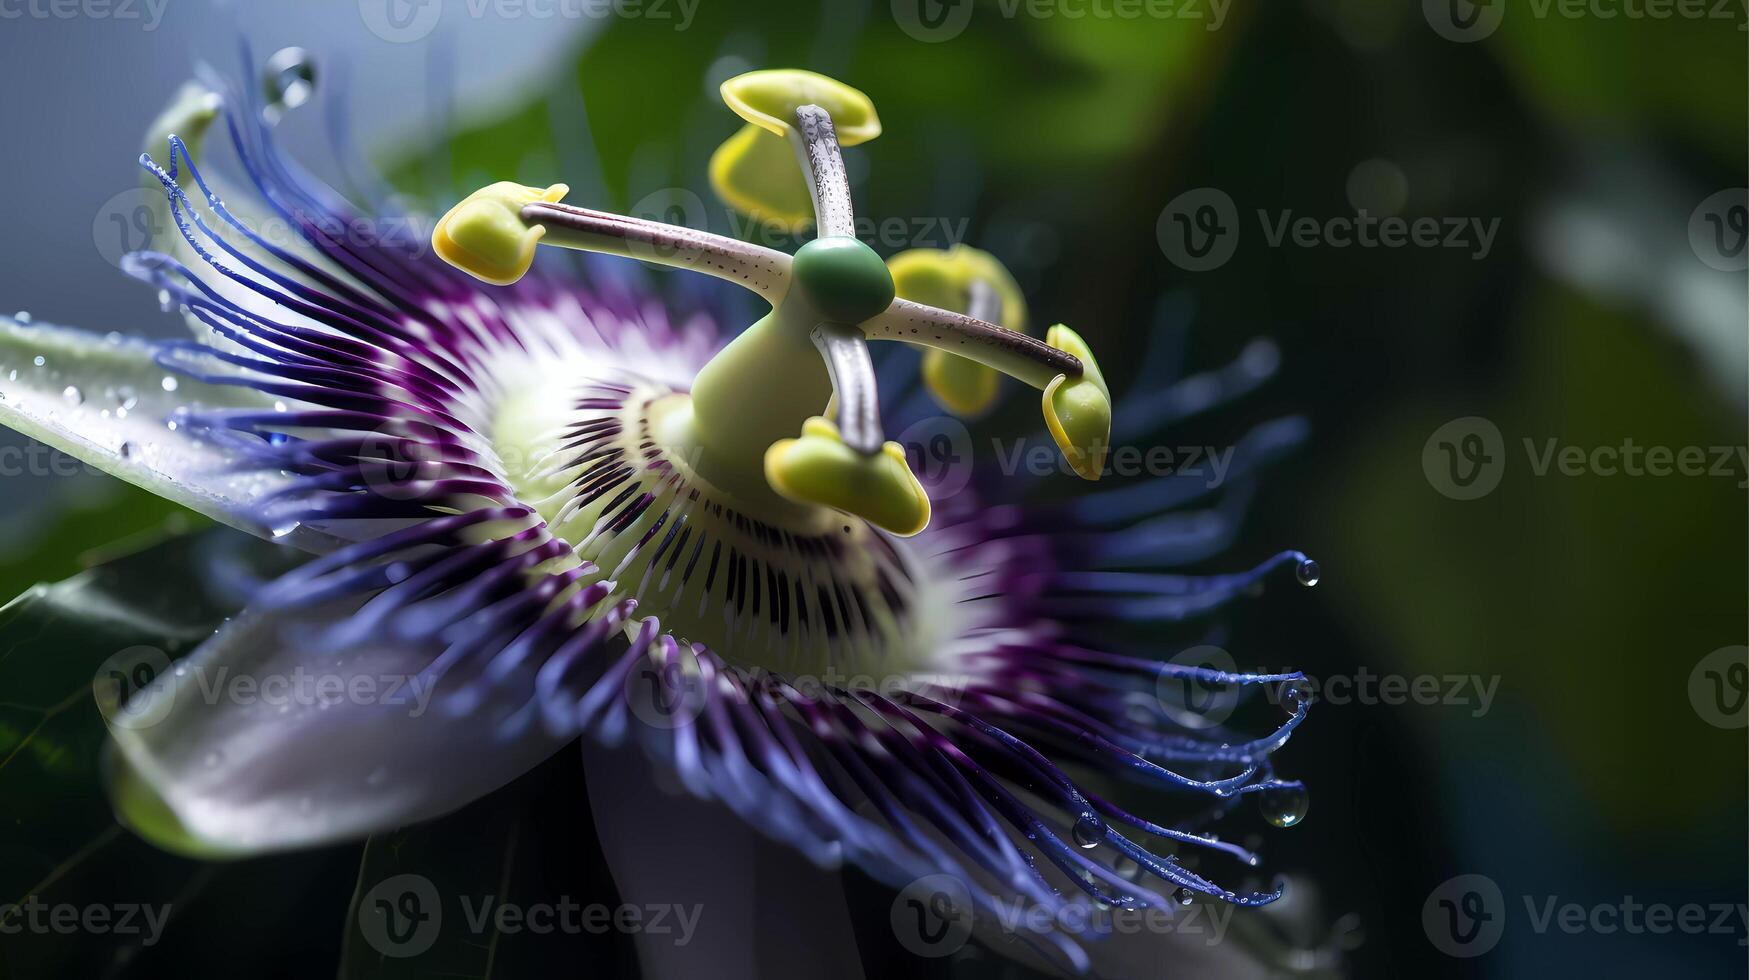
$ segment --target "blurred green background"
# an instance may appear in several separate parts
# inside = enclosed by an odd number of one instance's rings
[[[718,82],[750,67],[805,66],[852,82],[874,98],[887,131],[851,153],[861,213],[906,218],[910,246],[959,228],[1014,269],[1041,321],[1073,323],[1099,351],[1115,390],[1159,384],[1133,374],[1151,334],[1189,322],[1188,365],[1214,368],[1259,335],[1280,343],[1284,367],[1269,387],[1183,436],[1217,445],[1272,414],[1303,412],[1313,436],[1270,474],[1228,567],[1296,546],[1322,562],[1321,586],[1243,608],[1232,645],[1241,662],[1299,666],[1318,679],[1374,675],[1496,678],[1492,704],[1323,704],[1282,764],[1313,787],[1308,821],[1270,845],[1274,862],[1317,883],[1329,915],[1357,912],[1366,933],[1350,964],[1364,976],[1743,976],[1743,924],[1727,936],[1535,931],[1523,901],[1742,903],[1748,870],[1749,746],[1741,721],[1690,696],[1698,663],[1749,634],[1749,501],[1742,458],[1749,401],[1749,278],[1706,248],[1702,203],[1747,182],[1749,42],[1741,6],[1714,17],[1563,16],[1559,6],[1341,0],[1175,4],[1171,17],[1065,16],[1080,5],[699,2],[687,26],[655,16],[494,26],[451,4],[435,30],[402,44],[375,37],[353,3],[284,11],[198,11],[143,38],[0,24],[0,50],[22,61],[107,52],[111,67],[60,92],[9,88],[3,120],[27,154],[54,156],[60,126],[88,129],[73,173],[45,164],[35,183],[71,214],[74,246],[9,245],[0,301],[54,320],[163,333],[177,328],[85,245],[87,214],[131,180],[138,133],[171,87],[130,81],[132,68],[174,78],[197,56],[230,69],[239,29],[264,52],[289,43],[365,65],[393,56],[399,75],[372,83],[377,110],[354,113],[362,145],[411,197],[437,209],[487,180],[569,181],[573,200],[610,209],[667,211],[729,233],[704,177],[709,151],[739,124],[714,98]],[[4,481],[0,592],[13,595],[151,541],[171,514],[151,498],[93,478]],[[94,754],[69,723],[59,752],[33,710],[0,709],[0,795],[47,794],[76,812],[6,878],[9,891],[72,858],[103,818],[86,787]],[[1358,212],[1495,226],[1491,248],[1272,244],[1265,227],[1284,217],[1351,218]],[[1727,447],[1729,472],[1709,476],[1539,475],[1528,448],[1621,446]],[[1430,937],[1422,912],[1445,880],[1486,874],[1506,897],[1499,946],[1474,957],[1447,956]],[[1503,438],[1498,488],[1476,500],[1452,499],[1426,466],[1435,429],[1466,416],[1487,419]],[[1213,189],[1234,204],[1231,258],[1206,272],[1177,266],[1162,245],[1169,203],[1195,189]],[[106,275],[133,318],[119,323],[74,292]],[[1476,40],[1454,40],[1453,10],[1499,21]],[[301,873],[348,881],[356,854],[311,862]],[[412,125],[393,111],[396,84],[432,116]],[[0,656],[0,679],[39,668]]]

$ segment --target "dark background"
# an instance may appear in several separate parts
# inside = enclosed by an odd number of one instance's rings
[[[1440,3],[1234,0],[1217,29],[1205,19],[1035,16],[980,2],[952,38],[920,40],[908,2],[801,4],[702,1],[684,31],[673,20],[504,17],[447,4],[435,29],[404,44],[372,34],[358,3],[219,5],[171,0],[156,28],[111,17],[0,19],[0,130],[11,136],[0,303],[58,323],[168,335],[181,327],[113,267],[112,201],[135,186],[139,134],[198,58],[236,72],[240,33],[262,54],[293,43],[312,50],[323,85],[341,74],[358,142],[412,197],[438,209],[488,179],[567,180],[577,201],[631,211],[681,206],[687,220],[730,231],[703,178],[708,152],[738,124],[714,99],[715,83],[750,67],[798,65],[846,79],[874,98],[887,132],[852,157],[861,213],[959,222],[1017,273],[1038,321],[1072,323],[1093,343],[1116,390],[1160,384],[1131,374],[1150,335],[1189,324],[1186,364],[1215,368],[1261,335],[1281,345],[1281,374],[1258,394],[1169,436],[1174,445],[1230,443],[1251,423],[1294,411],[1311,421],[1311,439],[1269,475],[1227,568],[1296,546],[1320,560],[1324,582],[1240,607],[1230,644],[1240,662],[1303,668],[1313,677],[1477,675],[1498,683],[1486,714],[1471,704],[1323,704],[1281,758],[1313,790],[1306,823],[1270,840],[1271,863],[1317,885],[1328,918],[1356,912],[1365,936],[1348,961],[1359,976],[1743,976],[1745,934],[1685,936],[1533,930],[1524,903],[1738,903],[1746,898],[1746,738],[1689,686],[1703,657],[1746,641],[1748,502],[1740,460],[1726,476],[1538,475],[1525,446],[1744,446],[1749,385],[1745,273],[1711,268],[1688,230],[1703,200],[1744,185],[1749,53],[1741,7],[1727,20],[1573,16],[1513,3],[1487,38],[1460,43],[1439,32]],[[204,870],[114,836],[89,855],[81,846],[103,827],[87,737],[67,731],[60,769],[21,749],[45,739],[27,713],[0,716],[0,786],[22,815],[88,814],[10,846],[3,901],[75,857],[73,878],[107,854],[159,891],[191,888],[187,926],[138,961],[106,951],[88,966],[216,970],[247,961],[292,977],[333,971],[359,866],[358,848]],[[0,484],[0,591],[9,596],[156,540],[172,510],[104,478],[9,473]],[[1498,223],[1491,249],[1270,244],[1257,215],[1337,218],[1372,213]],[[1441,953],[1422,914],[1442,882],[1482,874],[1500,888],[1506,925],[1498,946],[1470,958]],[[1504,439],[1499,487],[1477,500],[1450,499],[1424,463],[1435,429],[1467,416],[1488,420]],[[1181,194],[1206,187],[1235,205],[1231,259],[1207,272],[1176,266],[1161,245],[1162,212]],[[320,173],[333,168],[314,109],[286,121],[287,141]],[[600,876],[599,857],[555,831],[549,872]],[[521,790],[561,810],[581,806],[574,780],[543,770]],[[630,963],[623,940],[588,954],[598,976]]]

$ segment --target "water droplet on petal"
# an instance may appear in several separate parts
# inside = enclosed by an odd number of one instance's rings
[[[175,392],[179,386],[179,382],[177,378],[167,375],[161,379],[160,385],[163,391],[168,392]]]
[[[81,405],[84,399],[83,394],[79,388],[75,386],[68,386],[62,391],[63,399],[71,405]]]
[[[1172,898],[1178,905],[1187,907],[1193,904],[1195,892],[1185,887],[1179,887],[1173,893]]]
[[[1321,570],[1318,562],[1310,559],[1305,559],[1298,564],[1295,570],[1296,578],[1300,584],[1309,587],[1317,585],[1321,575]]]
[[[315,62],[303,48],[287,47],[275,53],[265,62],[263,84],[269,110],[275,115],[286,110],[296,108],[305,103],[315,91]]]
[[[1304,787],[1299,785],[1279,785],[1263,790],[1258,795],[1258,804],[1263,817],[1274,826],[1282,828],[1292,827],[1302,821],[1309,806],[1309,797]]]
[[[38,355],[33,358],[33,364],[38,368],[46,366],[46,359],[43,355]]]
[[[32,314],[27,311],[20,310],[15,313],[14,318],[19,324],[28,324],[32,322]]]

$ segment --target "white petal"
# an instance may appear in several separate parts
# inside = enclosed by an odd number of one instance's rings
[[[462,716],[444,709],[442,686],[424,672],[436,651],[418,644],[374,639],[367,648],[336,651],[316,635],[320,626],[352,613],[356,600],[290,615],[247,612],[108,719],[118,756],[111,789],[120,819],[160,847],[203,856],[233,856],[314,846],[357,838],[443,814],[494,790],[531,768],[569,741],[546,733],[538,724],[510,728],[505,717],[526,702],[526,691],[513,691]]]
[[[227,448],[198,437],[175,419],[179,408],[271,407],[272,400],[247,387],[206,384],[169,373],[153,360],[157,346],[147,341],[0,318],[0,423],[97,468],[224,523],[269,538],[273,533],[247,514],[249,506],[264,494],[283,486],[286,479],[270,473],[234,471],[235,458]],[[299,528],[290,542],[315,551],[332,547],[333,538],[316,530]]]
[[[678,934],[637,936],[641,972],[652,980],[706,976],[727,980],[758,980],[762,977],[808,976],[859,980],[863,975],[840,874],[820,870],[801,854],[758,833],[722,805],[659,787],[648,760],[636,746],[603,747],[583,739],[585,776],[599,841],[623,902],[638,906],[669,905],[695,924],[685,943]]]

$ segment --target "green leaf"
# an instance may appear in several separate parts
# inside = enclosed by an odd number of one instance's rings
[[[199,865],[155,851],[116,824],[102,785],[106,729],[93,689],[147,681],[152,670],[200,643],[237,607],[249,579],[286,567],[290,553],[236,532],[216,530],[152,543],[59,583],[35,586],[0,609],[0,788],[0,797],[8,800],[0,873],[0,905],[30,903],[38,910],[14,913],[21,930],[0,947],[0,967],[15,975],[95,975],[113,971],[161,938],[161,928],[207,881]],[[59,908],[105,917],[106,925],[65,929],[54,926]],[[136,909],[124,931],[119,917],[130,907]]]

